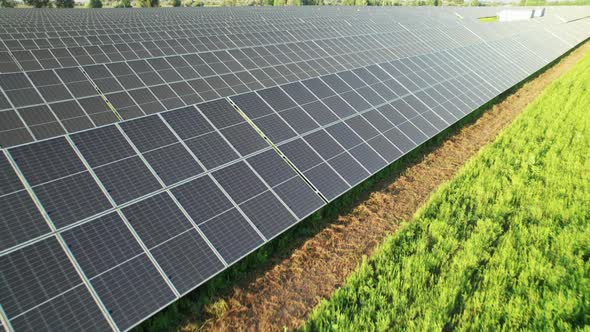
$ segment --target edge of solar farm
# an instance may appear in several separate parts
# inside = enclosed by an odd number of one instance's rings
[[[269,149],[268,147],[263,150],[258,151],[258,153],[264,153],[268,151],[273,151],[275,147],[278,146],[278,149],[281,150],[281,146],[284,146],[291,142],[295,141],[295,140],[299,139],[299,136],[303,136],[299,134],[297,138],[293,138],[290,140],[288,140],[276,142],[276,146],[273,142],[271,142],[271,146],[273,150]],[[247,116],[245,111],[241,108],[239,108],[243,116],[244,114],[245,116],[245,120],[249,123],[254,124],[260,131],[260,129],[255,123],[256,118],[252,119]],[[230,165],[241,162],[251,156],[252,155],[247,155],[235,160],[231,163],[225,164],[223,165]],[[205,176],[214,172],[221,169],[222,168],[212,168],[214,169],[210,169],[206,172],[201,174],[200,177]],[[334,200],[345,192],[346,192],[346,190],[339,193],[340,194],[331,195],[330,201]],[[303,175],[302,178],[305,178],[305,172],[309,170],[303,170],[305,171],[298,170],[298,172],[299,176]],[[245,254],[241,256],[240,257],[240,258],[246,255],[257,248],[263,244],[264,243],[262,243],[257,246],[249,251]],[[376,171],[372,173],[373,174],[377,172],[384,167],[385,167],[389,164],[387,163],[380,168],[376,168]],[[519,81],[525,78],[532,73],[526,73],[526,71],[524,75]],[[415,144],[415,145],[405,152],[406,153],[410,151],[412,149],[418,146],[420,144]],[[137,150],[137,148],[136,147],[135,151],[138,156],[141,155],[141,151]],[[366,177],[357,182],[357,183],[350,185],[350,187],[353,187],[354,185],[359,183],[363,181]],[[498,95],[507,89],[508,89],[512,86],[511,85],[501,91],[497,94],[495,95]],[[293,223],[286,228],[284,228],[281,232],[296,224],[297,223]],[[122,124],[118,127],[120,132],[123,134],[125,132],[119,127],[124,123],[120,123]],[[92,168],[87,162],[86,164],[86,168],[88,169],[92,169]],[[373,110],[372,108],[360,114],[364,114],[369,112]],[[347,120],[358,115],[356,114],[352,114],[349,119],[348,117]],[[11,164],[16,165],[16,162],[13,160],[11,160]],[[267,241],[273,238],[279,234],[276,234],[272,237],[267,239]],[[161,307],[163,307],[167,305],[171,302],[177,299],[175,298],[165,305]],[[426,137],[427,140],[437,134],[435,134],[429,137]],[[63,229],[59,232],[64,231],[69,229],[71,228],[66,228],[68,229]],[[470,113],[470,111],[469,111],[462,115],[466,115]],[[323,128],[317,129],[316,132],[324,129]],[[230,97],[229,99],[233,101],[234,101],[234,98]],[[342,122],[346,120],[344,120],[339,120],[336,122]],[[453,122],[451,123],[447,123],[448,125],[447,127],[451,125]],[[22,174],[18,174],[21,176],[21,180],[23,180]],[[47,237],[53,237],[53,232],[52,234]],[[454,121],[458,121],[461,117],[458,118]],[[79,225],[83,222],[80,222],[75,225]],[[215,273],[216,274],[220,272],[222,270],[220,270]],[[208,279],[214,275],[210,275],[207,279]],[[128,120],[130,121],[126,121],[126,122],[130,122],[134,120]],[[235,206],[239,205],[234,203],[234,207]],[[314,182],[308,181],[308,183],[312,183]],[[352,91],[353,89],[352,88],[348,91]],[[28,188],[29,192],[32,189]],[[71,143],[72,147],[75,145]],[[81,155],[79,151],[78,150],[78,154]],[[72,134],[72,136],[76,135],[77,134]],[[371,175],[372,174],[370,173],[367,177]],[[196,285],[192,288],[194,288],[198,285]],[[314,212],[313,211],[309,213],[309,214]],[[128,203],[131,204],[132,201]],[[258,94],[254,95],[258,96]],[[478,105],[478,107],[480,106],[482,105]],[[144,197],[142,196],[142,198],[146,198]],[[239,258],[235,260],[239,260]],[[473,108],[476,109],[477,107]],[[396,159],[393,160],[397,160],[397,157]],[[70,255],[74,256],[73,254]],[[145,319],[145,316],[144,318],[141,319]],[[409,93],[412,94],[412,92]],[[267,101],[264,102],[267,103]],[[264,130],[261,131],[264,132]],[[218,187],[220,187],[219,184]],[[299,219],[300,220],[304,218]],[[129,328],[133,326],[128,327]],[[152,117],[154,116],[149,116]],[[305,133],[308,134],[310,133]],[[34,144],[36,143],[31,143]],[[18,148],[13,148],[16,149]],[[11,150],[13,149],[8,149]],[[289,163],[292,164],[294,163]],[[117,209],[119,208],[114,208]]]

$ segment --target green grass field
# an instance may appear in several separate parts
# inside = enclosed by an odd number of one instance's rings
[[[323,302],[311,316],[304,330],[346,330],[351,331],[392,330],[590,330],[590,53],[571,71],[550,85],[543,93],[514,123],[464,167],[455,179],[440,188],[403,229],[388,238],[370,259],[366,260],[330,300]]]

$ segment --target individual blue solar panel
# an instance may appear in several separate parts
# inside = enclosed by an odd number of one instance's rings
[[[265,136],[269,138],[272,142],[276,143],[284,141],[294,137],[297,135],[288,125],[285,121],[280,118],[277,114],[271,114],[257,119],[253,121],[258,128],[263,132]]]
[[[323,163],[303,173],[311,182],[328,200],[332,200],[344,192],[349,189],[349,185],[337,175],[337,173],[324,163]]]
[[[251,120],[267,115],[275,113],[262,99],[258,94],[252,92],[231,97],[230,99],[238,106],[240,110],[246,114]]]
[[[299,82],[293,82],[295,83],[288,84],[281,86],[284,91],[300,105],[312,102],[318,99],[304,86]]]
[[[378,111],[394,125],[397,126],[406,121],[408,120],[398,111],[392,106],[389,103],[378,108]]]
[[[129,223],[137,233],[148,249],[156,246],[192,228],[192,225],[172,199],[166,192],[158,194],[145,199],[127,207],[122,210]]]
[[[183,145],[179,143],[170,145],[144,153],[143,156],[158,176],[166,185],[170,185],[202,173],[203,169]]]
[[[326,131],[340,143],[345,149],[349,149],[354,147],[358,145],[364,141],[352,130],[344,123],[341,122],[326,128]]]
[[[335,114],[342,119],[350,116],[356,114],[356,111],[339,96],[331,96],[322,100],[327,107]]]
[[[51,140],[43,141],[32,144],[14,148],[10,150],[11,155],[29,183],[32,186],[79,172],[84,171],[85,167],[72,148],[64,138],[57,138]]]
[[[303,105],[302,107],[318,124],[323,125],[327,125],[334,122],[340,119],[325,105],[321,101],[317,101],[307,104]]]
[[[279,184],[297,175],[293,169],[287,164],[285,160],[278,155],[274,150],[270,150],[257,154],[247,159],[247,161],[264,180],[267,183],[272,186]]]
[[[74,256],[84,272],[90,278],[100,274],[142,253],[142,249],[118,214],[114,212],[62,233],[63,237]]]
[[[129,158],[94,169],[97,176],[116,203],[121,204],[150,193],[161,188],[160,184],[140,158],[136,157]]]
[[[143,152],[151,150],[178,142],[175,136],[158,116],[155,115],[121,123],[121,127],[125,133],[140,152]]]
[[[115,125],[108,126],[72,135],[72,140],[86,161],[93,167],[95,167],[122,159],[131,156],[135,154],[134,150]]]
[[[364,143],[355,147],[348,152],[358,161],[372,174],[384,167],[387,164],[381,156],[373,150],[365,143]]]
[[[319,125],[300,107],[295,107],[284,111],[278,114],[299,134],[303,134],[319,127]]]
[[[319,98],[325,98],[334,95],[335,93],[326,83],[318,78],[311,78],[313,79],[306,80],[301,83],[304,85]]]
[[[155,259],[162,268],[164,272],[174,285],[180,294],[184,294],[213,275],[224,268],[223,264],[195,229],[193,229],[173,238],[152,250],[151,251]]]
[[[0,153],[0,195],[11,193],[15,191],[20,190],[24,188],[24,186],[21,182],[16,173],[8,161],[8,160],[4,154]]]
[[[301,171],[304,171],[313,167],[317,165],[322,162],[322,161],[318,154],[313,151],[301,138],[292,141],[279,146],[279,150]]]
[[[228,264],[233,263],[263,243],[263,240],[236,209],[232,209],[220,215],[199,226],[207,238],[221,255]]]
[[[162,114],[163,118],[168,122],[175,132],[183,139],[194,137],[213,131],[214,129],[198,110],[193,105],[188,107],[168,112]]]
[[[215,127],[219,128],[223,128],[240,123],[244,121],[243,117],[232,107],[226,99],[217,100],[197,105],[197,106],[206,117],[212,122]]]
[[[207,175],[196,179],[174,188],[171,191],[186,211],[196,223],[200,223],[210,219],[223,212],[233,207],[231,203],[213,181]]]
[[[213,176],[216,180],[237,204],[239,204],[268,189],[264,184],[248,166],[245,162],[242,161],[223,168],[213,173]]]
[[[377,152],[389,163],[393,162],[402,156],[402,152],[382,135],[379,135],[374,138],[366,142]]]
[[[325,204],[323,199],[315,192],[312,189],[301,177],[294,177],[289,180],[282,183],[274,188],[275,191],[284,203],[295,213],[297,217],[301,219],[320,208]]]
[[[342,147],[329,135],[324,130],[320,130],[302,137],[320,156],[325,159],[329,159],[340,153],[344,151]]]
[[[427,140],[427,136],[426,136],[415,126],[410,122],[405,122],[399,126],[398,127],[399,131],[400,130],[408,137],[414,142],[418,145],[422,143]]]
[[[239,158],[237,154],[227,142],[216,132],[211,132],[211,133],[190,139],[185,142],[187,146],[207,169],[212,169]]]
[[[89,331],[93,330],[100,331],[106,331],[111,329],[111,328],[102,312],[84,285],[80,285],[64,293],[12,320],[11,325],[17,331]]]
[[[47,233],[51,231],[44,219],[31,198],[26,191],[22,190],[8,195],[0,196],[0,250],[4,250],[21,243]]]
[[[265,89],[257,92],[275,111],[279,112],[296,106],[293,100],[284,92],[278,87],[274,87],[272,88]]]
[[[244,122],[222,129],[221,132],[234,148],[243,156],[248,155],[252,153],[268,147],[268,144],[249,123]]]
[[[275,196],[269,191],[267,191],[255,197],[254,197],[240,205],[240,208],[267,239],[272,238],[298,221]]]
[[[359,183],[371,175],[361,166],[361,164],[349,155],[349,154],[345,152],[341,154],[329,160],[328,159],[328,164],[332,166],[336,172],[341,175],[342,178],[352,186]]]
[[[87,172],[81,173],[34,187],[33,190],[49,216],[56,227],[59,228],[69,225],[79,220],[87,218],[111,208],[112,206],[92,176]]]
[[[172,301],[176,297],[146,255],[140,255],[92,279],[91,283],[120,330],[126,330],[142,320],[147,316]]]
[[[369,122],[365,120],[362,116],[356,116],[345,121],[347,125],[359,135],[363,140],[368,140],[378,135],[379,133],[375,128],[371,126]]]
[[[82,283],[82,281],[56,239],[51,237],[0,257],[0,290],[0,302],[9,319],[25,311],[29,310],[58,295]]]

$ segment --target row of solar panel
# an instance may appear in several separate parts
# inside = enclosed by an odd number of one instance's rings
[[[356,46],[354,50],[327,48],[332,52],[354,52],[331,58],[319,47],[316,52],[309,44],[305,52],[285,54],[275,57],[270,54],[244,51],[210,53],[205,57],[196,55],[139,60],[103,65],[92,65],[82,67],[0,75],[0,85],[8,100],[0,94],[0,109],[8,109],[0,112],[3,124],[0,128],[0,145],[7,146],[21,144],[36,139],[42,139],[118,121],[117,117],[106,103],[104,99],[112,104],[123,119],[127,119],[243,92],[330,73],[371,63],[389,60],[398,56],[381,47],[381,52],[372,52],[379,47],[378,41],[374,40]],[[359,52],[361,45],[367,48]],[[287,64],[273,65],[282,62]],[[314,60],[298,60],[302,58]]]
[[[364,32],[354,31],[349,34],[343,33],[336,35],[309,34],[304,38],[295,38],[291,32],[270,32],[263,34],[245,34],[226,36],[162,38],[154,40],[143,41],[131,35],[128,42],[120,41],[109,43],[94,43],[80,46],[76,45],[64,45],[62,39],[45,39],[35,41],[45,43],[47,47],[36,50],[27,50],[13,49],[2,52],[2,72],[11,72],[20,70],[19,65],[24,71],[40,69],[49,66],[49,68],[65,67],[98,63],[105,63],[137,59],[144,59],[169,55],[182,55],[220,50],[233,50],[237,48],[257,47],[256,51],[263,52],[259,55],[277,55],[299,51],[299,47],[307,49],[304,43],[314,40],[318,41],[319,45],[312,45],[316,47],[332,47],[332,43],[341,48],[346,48],[349,43],[358,44],[360,36],[371,34],[376,36],[376,32]],[[27,40],[5,41],[9,48],[19,48],[12,44],[20,45]],[[396,31],[379,32],[381,34],[399,32],[401,28]],[[109,40],[108,34],[102,37]],[[33,40],[27,42],[35,44]],[[51,45],[58,41],[58,45]],[[16,59],[15,63],[12,56]]]
[[[12,291],[0,300],[14,328],[24,329],[109,327],[99,308],[90,297],[94,291],[119,328],[124,330],[200,283],[323,205],[324,201],[309,187],[225,100],[218,101],[133,120],[51,140],[9,149],[10,157],[32,190],[25,190],[15,174],[3,174],[2,206],[10,206],[2,244],[32,243],[0,257],[8,277],[4,288]],[[237,96],[230,98],[298,169],[330,201],[497,94],[490,85],[479,83],[473,73],[457,56],[467,58],[473,54],[458,49],[456,55],[447,52],[404,60],[404,69],[384,64]],[[471,51],[490,60],[499,57],[491,49],[483,52],[474,47]],[[83,271],[82,280],[69,261],[69,253]],[[34,200],[38,200],[44,212],[36,212]],[[49,321],[42,319],[48,315],[56,315],[60,318]],[[485,61],[493,70],[498,68],[494,61]],[[57,240],[51,234],[53,229],[60,230]],[[91,287],[84,286],[85,277]]]

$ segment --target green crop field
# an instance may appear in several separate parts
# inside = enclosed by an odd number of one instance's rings
[[[544,92],[509,128],[465,166],[454,180],[441,187],[402,230],[389,237],[370,259],[366,260],[330,300],[323,302],[310,317],[304,330],[342,330],[359,331],[400,329],[421,331],[438,330],[589,330],[590,320],[590,53],[573,70],[550,85]]]

